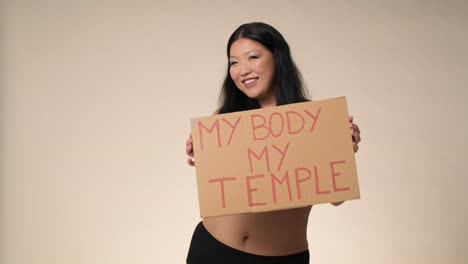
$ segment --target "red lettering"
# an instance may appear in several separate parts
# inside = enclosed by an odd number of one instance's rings
[[[231,124],[227,119],[223,118],[222,119],[225,123],[229,125],[232,129],[231,133],[229,137],[228,142],[227,144],[229,145],[231,141],[233,135],[236,128],[239,123],[240,120],[242,116],[239,116],[234,125]]]
[[[216,127],[217,133],[218,147],[221,147],[220,129],[219,124],[219,120],[216,120],[211,127],[212,128],[208,128],[200,121],[198,122],[199,126],[199,133],[201,149],[202,151],[204,147],[203,138],[203,132],[202,128],[204,128],[210,135],[214,130]]]
[[[272,147],[280,153],[281,157],[277,170],[280,171],[285,157],[286,155],[287,150],[288,152],[289,144],[290,144],[289,141],[287,145],[286,145],[284,150],[283,151],[277,147],[273,144]]]
[[[313,132],[315,126],[317,122],[321,111],[321,106],[317,111],[315,115],[312,114],[308,111],[304,109],[305,113],[310,116],[313,120],[312,126],[311,127],[310,132]]]
[[[288,129],[289,134],[298,134],[299,132],[303,130],[305,124],[305,120],[302,116],[302,115],[294,111],[287,111],[286,113],[286,117],[287,121]],[[291,119],[290,115],[293,114],[297,116],[301,119],[301,125],[299,129],[294,131],[293,129],[292,131],[292,126],[291,121],[292,117]]]
[[[316,194],[326,194],[330,193],[330,190],[324,191],[320,191],[319,180],[319,178],[317,166],[314,166],[315,180]]]
[[[263,140],[267,138],[270,134],[271,133],[270,129],[266,126],[265,127],[266,120],[264,116],[256,114],[252,114],[254,115],[251,115],[251,119],[252,131],[254,140]],[[257,136],[257,130],[261,128],[262,128],[268,131],[264,137]],[[261,119],[262,123],[260,124],[256,124],[255,119]]]
[[[268,150],[267,146],[265,146],[259,156],[254,151],[249,148],[247,148],[249,164],[250,169],[250,173],[253,173],[253,165],[252,158],[250,157],[254,156],[257,160],[261,160],[261,159],[265,154],[265,161],[268,173],[269,171],[270,173],[270,164]]]
[[[269,123],[271,135],[274,137],[278,137],[281,136],[282,133],[284,128],[284,121],[283,117],[280,113],[276,112],[272,114],[271,115],[269,118]],[[279,116],[279,117],[281,121],[281,126],[280,130],[276,135],[273,131],[273,126],[272,121],[274,116]]]
[[[335,192],[341,191],[345,191],[350,190],[350,187],[338,188],[336,185],[336,177],[342,174],[338,172],[335,172],[335,170],[334,166],[337,164],[347,163],[346,162],[345,160],[340,160],[342,161],[334,161],[330,162],[331,173],[333,186]]]
[[[252,193],[258,190],[257,188],[252,188],[250,182],[253,179],[263,178],[264,176],[264,174],[258,174],[260,175],[255,175],[247,176],[246,179],[247,188],[248,198],[248,203],[249,207],[264,205],[268,204],[265,202],[260,202],[254,203],[253,201],[253,197]]]
[[[309,169],[301,167],[302,168],[296,168],[295,171],[295,178],[297,191],[298,199],[300,199],[302,198],[301,193],[300,183],[307,181],[311,177],[311,173]],[[303,171],[307,173],[307,174],[306,178],[300,178],[300,171]]]
[[[277,194],[275,181],[281,184],[283,184],[285,181],[288,189],[289,200],[292,201],[292,197],[290,185],[289,176],[289,171],[286,171],[286,172],[282,179],[281,180],[276,177],[272,172],[271,175],[271,179],[272,189],[273,199],[274,203],[277,203]]]
[[[211,179],[207,182],[211,183],[216,182],[220,182],[221,196],[222,209],[223,208],[225,208],[225,198],[224,185],[224,181],[229,181],[236,180],[236,177],[221,177],[223,178],[219,178]]]

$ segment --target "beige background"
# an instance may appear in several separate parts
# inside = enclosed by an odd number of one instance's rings
[[[362,200],[348,202],[339,207],[320,205],[312,210],[309,226],[311,263],[465,263],[468,258],[468,209],[464,192],[467,187],[467,143],[468,23],[468,5],[466,1],[225,1],[39,1],[3,0],[1,4],[1,224],[0,264],[21,264],[184,263],[192,232],[199,219],[194,169],[185,164],[184,142],[189,131],[189,118],[213,113],[225,68],[225,45],[230,34],[241,23],[255,21],[271,23],[285,35],[313,98],[322,99],[345,95],[356,121],[362,129],[363,140],[357,158]]]

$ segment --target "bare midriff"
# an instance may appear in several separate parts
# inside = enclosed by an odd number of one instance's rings
[[[203,223],[208,232],[221,242],[228,246],[248,253],[269,256],[280,256],[294,254],[302,252],[308,249],[307,236],[307,224],[311,207],[311,206],[306,207],[277,211],[258,213],[250,213],[204,218]]]

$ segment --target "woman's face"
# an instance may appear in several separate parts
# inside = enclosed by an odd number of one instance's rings
[[[275,98],[272,87],[275,69],[274,68],[274,61],[273,54],[261,44],[253,40],[245,38],[242,38],[237,40],[231,45],[229,62],[230,64],[230,76],[239,89],[250,98],[257,99],[262,107],[271,105],[275,105]]]

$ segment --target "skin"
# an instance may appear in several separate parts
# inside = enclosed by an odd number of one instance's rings
[[[272,81],[274,77],[274,63],[273,54],[261,44],[255,41],[244,38],[236,41],[232,44],[230,51],[230,56],[229,60],[230,64],[230,75],[237,87],[245,94],[249,97],[257,100],[262,108],[267,107],[275,106],[276,102],[274,94],[271,88]]]
[[[288,255],[302,252],[308,249],[307,236],[307,224],[312,206],[300,208],[261,213],[250,213],[204,218],[203,223],[208,232],[221,242],[233,248],[246,252],[259,255],[276,256]],[[230,52],[230,75],[238,88],[251,98],[257,99],[261,108],[275,106],[276,102],[272,86],[272,82],[274,75],[274,60],[271,52],[258,42],[242,38],[232,44]],[[353,143],[354,151],[357,152],[360,139],[360,131],[358,126],[353,123],[353,117],[349,116],[350,132]],[[186,142],[187,163],[192,166],[195,164],[191,134]],[[339,202],[332,205],[338,205],[344,202]]]

